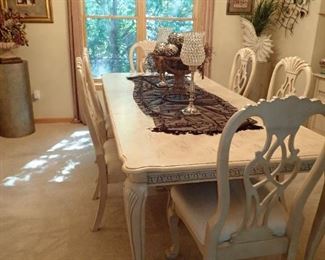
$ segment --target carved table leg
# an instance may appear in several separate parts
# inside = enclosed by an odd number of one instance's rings
[[[124,202],[126,218],[127,223],[130,242],[132,252],[133,260],[145,260],[145,206],[147,195],[147,185],[143,184],[133,183],[127,179],[124,183]]]

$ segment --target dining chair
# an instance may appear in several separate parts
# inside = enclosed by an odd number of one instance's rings
[[[313,188],[323,174],[325,167],[325,145],[302,185],[297,192],[292,204],[288,207],[283,198],[286,190],[296,177],[300,165],[299,150],[295,146],[295,138],[299,128],[306,119],[312,115],[319,114],[325,115],[325,105],[319,101],[293,96],[284,98],[276,98],[269,101],[261,100],[257,105],[250,105],[236,112],[227,123],[221,135],[217,157],[216,177],[218,182],[201,183],[186,185],[179,185],[171,187],[167,213],[172,241],[172,245],[166,252],[168,259],[174,259],[179,253],[178,229],[177,225],[180,218],[191,233],[201,252],[204,260],[251,258],[279,254],[287,256],[287,259],[295,259],[301,228],[303,224],[303,209],[307,199]],[[247,165],[244,170],[242,179],[229,180],[229,159],[232,155],[230,151],[232,140],[236,135],[236,130],[250,117],[259,117],[264,124],[265,138],[260,149],[253,154],[253,159]],[[276,163],[272,160],[276,158]]]
[[[95,161],[97,165],[98,169],[98,181],[97,186],[99,197],[99,202],[95,219],[92,230],[96,231],[100,229],[101,222],[105,209],[107,197],[108,171],[108,165],[111,159],[109,150],[113,145],[114,139],[107,139],[103,133],[105,130],[105,126],[102,122],[102,115],[98,112],[94,101],[91,95],[89,86],[87,86],[87,81],[86,77],[85,68],[82,58],[78,57],[76,59],[76,64],[77,78],[81,84],[79,91],[84,108],[84,112],[86,121],[94,146],[96,157]]]
[[[287,95],[295,95],[304,96],[308,97],[310,93],[312,78],[312,73],[310,65],[299,57],[293,56],[295,57],[286,57],[280,60],[276,65],[273,71],[270,82],[267,97],[268,100],[275,96],[279,97],[283,97]],[[303,73],[305,74],[305,83],[301,83],[302,88],[301,93],[297,93],[297,77]],[[281,83],[279,78],[281,74],[281,68],[283,68],[285,73],[283,82]]]
[[[229,88],[235,92],[244,96],[247,97],[252,87],[252,80],[254,77],[256,70],[256,55],[254,51],[249,48],[242,48],[236,53],[234,58],[230,75],[229,84]]]
[[[143,72],[144,72],[144,65],[145,59],[148,55],[149,53],[153,52],[156,44],[156,41],[142,40],[144,41],[139,41],[132,45],[130,49],[129,54],[130,71],[133,73],[138,72],[136,71]],[[139,48],[143,51],[144,55],[140,62],[139,63],[139,67],[137,71],[135,64],[134,66],[134,53],[137,48]]]

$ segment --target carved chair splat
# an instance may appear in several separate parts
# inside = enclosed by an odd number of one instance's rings
[[[297,78],[301,73],[305,73],[305,86],[303,91],[302,96],[308,96],[310,91],[312,78],[312,72],[310,67],[307,62],[306,62],[300,58],[295,56],[296,57],[286,57],[280,60],[275,67],[272,75],[269,87],[267,98],[268,100],[275,96],[280,97],[284,97],[287,95],[296,95],[296,90],[297,90],[295,86]],[[276,88],[276,83],[279,72],[283,66],[285,73],[285,78],[283,82],[279,88]]]
[[[255,74],[256,68],[256,56],[254,51],[248,48],[242,48],[236,53],[234,58],[230,75],[229,84],[230,89],[237,93],[247,97],[250,90],[252,86],[252,80]]]

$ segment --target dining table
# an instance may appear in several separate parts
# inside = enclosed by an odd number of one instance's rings
[[[216,159],[219,141],[221,134],[172,134],[163,132],[151,131],[155,126],[152,118],[144,113],[134,99],[134,82],[127,77],[138,75],[127,73],[108,73],[103,75],[103,86],[108,105],[110,122],[115,137],[118,153],[122,163],[122,170],[127,176],[123,188],[124,206],[133,260],[145,260],[145,208],[148,191],[151,187],[176,185],[201,182],[216,181]],[[261,150],[266,139],[265,128],[237,132],[233,139],[230,152],[229,169],[229,175],[231,179],[241,178],[246,165],[254,158],[256,151]],[[309,171],[319,154],[324,144],[324,137],[302,126],[298,131],[295,141],[296,148],[300,150],[299,155],[301,159],[300,172]],[[236,108],[240,109],[255,102],[235,93],[218,83],[206,77],[204,79],[196,73],[194,81],[196,85],[206,91],[227,101]],[[281,151],[276,151],[271,160],[276,164],[281,158]],[[263,125],[261,119],[256,118],[257,124]],[[262,173],[256,170],[257,175]]]

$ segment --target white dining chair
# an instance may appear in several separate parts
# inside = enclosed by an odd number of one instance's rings
[[[287,95],[295,95],[304,96],[308,97],[310,93],[311,88],[312,76],[312,71],[310,65],[299,57],[293,56],[295,57],[286,57],[280,60],[276,65],[273,71],[271,79],[269,86],[267,97],[268,100],[274,96],[279,97],[283,97]],[[297,80],[298,76],[304,72],[305,78],[305,82],[302,87],[301,94],[297,93]],[[279,77],[282,69],[284,69],[284,73],[285,73],[283,82],[278,82],[280,81]]]
[[[108,166],[111,159],[111,154],[110,149],[113,145],[114,139],[107,139],[103,133],[105,132],[105,125],[103,124],[102,115],[98,113],[96,105],[94,101],[90,92],[91,87],[87,86],[87,81],[86,77],[85,68],[83,61],[80,57],[76,57],[76,64],[77,78],[81,84],[79,91],[84,108],[84,112],[87,124],[94,146],[96,157],[95,161],[97,165],[98,169],[98,181],[96,191],[99,196],[99,202],[95,219],[92,230],[96,231],[100,229],[101,222],[105,209],[107,199],[108,171]]]
[[[139,72],[144,72],[144,65],[145,59],[148,55],[149,53],[153,52],[156,45],[156,41],[142,40],[144,41],[139,41],[132,45],[129,52],[129,56],[130,70],[132,73]],[[143,56],[139,63],[139,67],[137,70],[136,67],[134,64],[134,53],[137,48],[140,48],[143,52]]]
[[[252,81],[254,77],[256,69],[256,55],[254,51],[248,48],[241,48],[235,55],[233,62],[229,80],[229,88],[235,92],[244,96],[247,97],[252,87]]]
[[[285,98],[276,98],[269,101],[262,100],[256,105],[247,106],[234,114],[227,123],[221,135],[217,157],[216,177],[218,182],[201,183],[186,185],[178,185],[171,188],[167,214],[172,240],[172,246],[168,249],[166,254],[169,259],[175,259],[179,251],[178,229],[177,225],[179,218],[183,221],[193,237],[205,260],[225,260],[251,258],[279,254],[286,255],[288,259],[295,260],[299,237],[303,223],[303,208],[310,193],[324,172],[325,166],[325,145],[316,162],[309,173],[305,173],[305,180],[297,192],[290,209],[285,203],[284,196],[287,189],[293,182],[300,168],[299,150],[295,146],[295,137],[301,124],[310,116],[316,114],[325,115],[325,105],[318,101],[290,96]],[[237,130],[250,117],[258,117],[262,119],[266,135],[261,148],[252,154],[252,159],[245,168],[243,174],[243,179],[229,180],[229,161],[232,156],[230,147]],[[277,163],[271,162],[271,158],[277,158]]]

